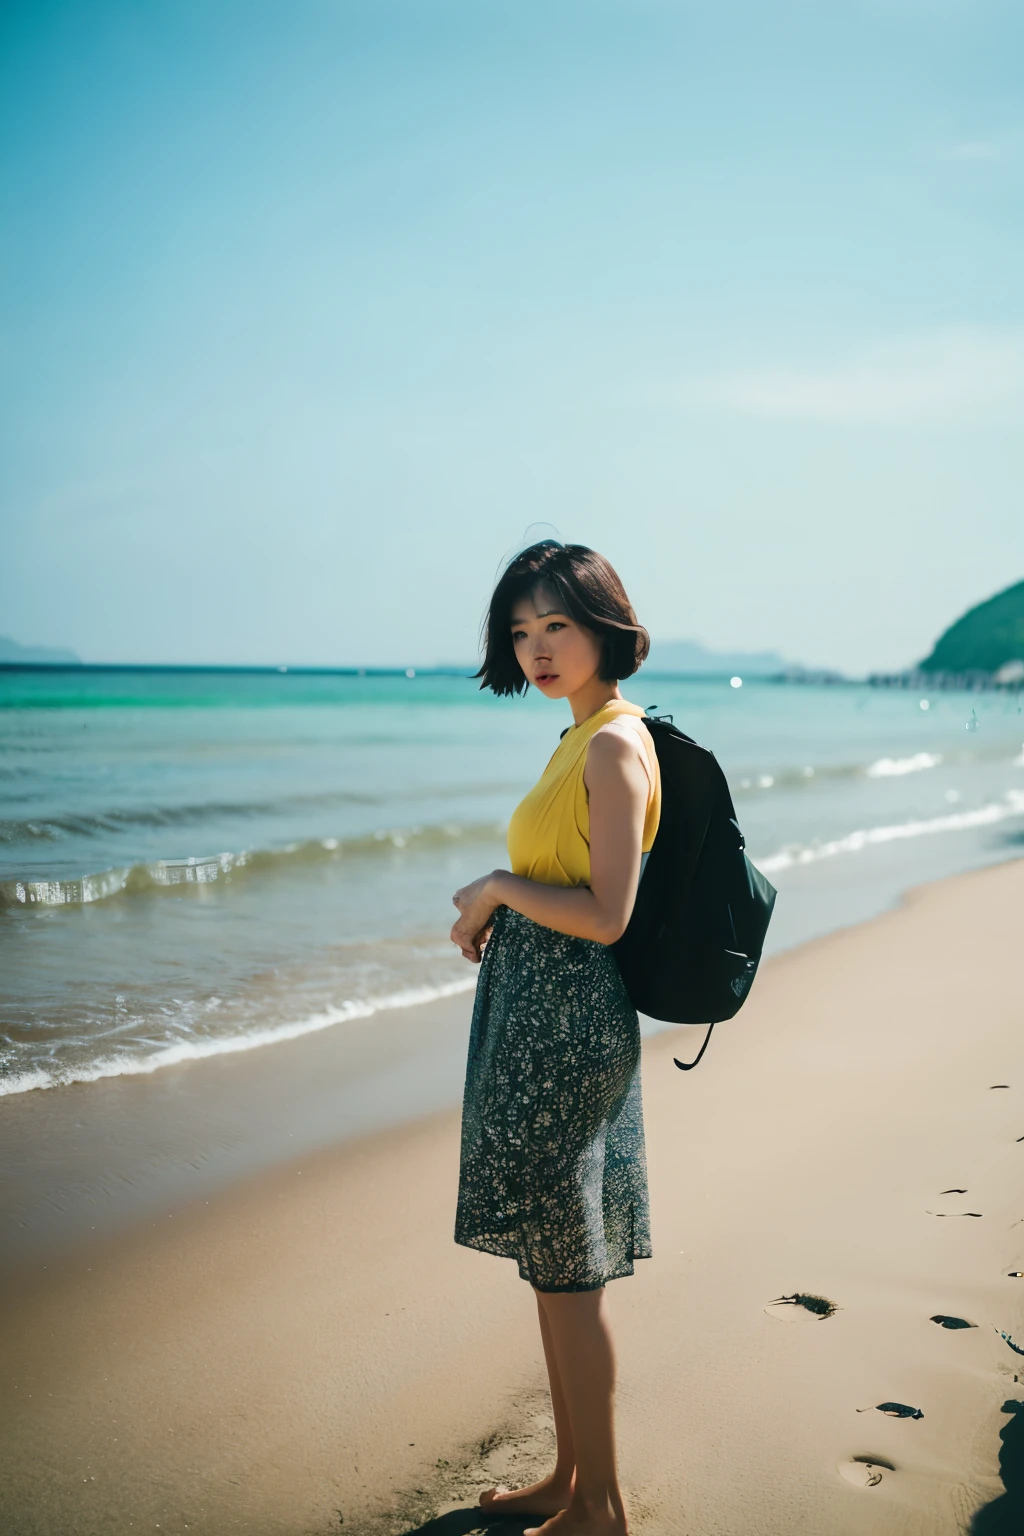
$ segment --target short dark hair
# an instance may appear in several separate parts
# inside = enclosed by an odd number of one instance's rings
[[[638,622],[618,574],[604,557],[586,546],[543,539],[514,556],[496,584],[484,625],[484,660],[475,676],[482,679],[480,686],[500,695],[525,694],[529,683],[516,656],[511,634],[511,613],[516,602],[542,584],[556,594],[561,611],[596,635],[601,649],[599,676],[605,681],[617,681],[633,674],[647,657],[650,645],[649,634]]]

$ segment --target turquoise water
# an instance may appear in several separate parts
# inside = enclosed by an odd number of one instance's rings
[[[505,860],[503,835],[511,809],[539,774],[569,719],[567,707],[538,697],[499,702],[457,676],[68,670],[0,671],[0,1092],[157,1068],[163,1062],[241,1049],[472,987],[476,976],[447,941],[455,886]],[[909,884],[1020,852],[1024,826],[1024,720],[1017,695],[940,693],[931,697],[859,686],[813,687],[641,675],[623,690],[640,705],[654,704],[717,754],[730,780],[751,854],[781,890],[771,941],[775,948],[879,910]]]

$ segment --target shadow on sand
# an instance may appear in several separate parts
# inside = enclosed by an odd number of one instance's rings
[[[1019,1536],[1024,1529],[1024,1400],[1008,1399],[1003,1405],[1001,1411],[1012,1416],[1000,1432],[1001,1448],[999,1458],[999,1470],[1005,1492],[978,1510],[972,1520],[969,1528],[970,1536]]]
[[[969,1536],[1020,1536],[1024,1529],[1024,1400],[1010,1399],[1002,1405],[1002,1412],[1009,1414],[1010,1419],[1000,1432],[999,1472],[1005,1492],[976,1511],[969,1528]],[[489,1536],[520,1536],[529,1527],[543,1521],[539,1516],[489,1516],[477,1506],[450,1511],[406,1532],[403,1536],[474,1536],[478,1532]]]
[[[471,1533],[486,1532],[488,1536],[521,1536],[526,1529],[543,1523],[545,1516],[531,1515],[503,1516],[496,1514],[489,1515],[478,1507],[469,1507],[448,1512],[406,1532],[403,1536],[471,1536]]]

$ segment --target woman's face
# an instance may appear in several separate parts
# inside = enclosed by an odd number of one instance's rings
[[[598,674],[601,657],[600,644],[594,632],[577,623],[559,608],[557,595],[540,583],[528,594],[514,604],[510,618],[513,643],[516,656],[527,679],[548,698],[559,699],[575,694]]]

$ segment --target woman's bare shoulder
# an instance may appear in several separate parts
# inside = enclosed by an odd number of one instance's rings
[[[606,723],[595,732],[589,744],[588,763],[593,762],[598,769],[627,769],[638,761],[647,769],[649,775],[652,771],[653,746],[639,716],[622,715]]]
[[[586,767],[594,766],[598,772],[622,773],[638,762],[649,769],[649,762],[643,738],[646,734],[637,715],[627,714],[616,720],[610,720],[591,736],[586,755]]]

